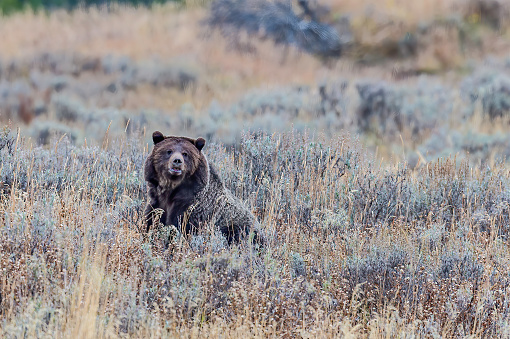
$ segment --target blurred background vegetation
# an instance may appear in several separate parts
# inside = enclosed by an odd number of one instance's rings
[[[510,109],[509,4],[498,0],[399,1],[305,0],[292,1],[230,0],[172,2],[124,1],[23,1],[1,0],[3,14],[0,23],[0,120],[43,146],[54,136],[66,133],[75,144],[101,142],[107,129],[110,136],[158,128],[170,133],[200,135],[233,146],[239,145],[241,130],[272,132],[294,129],[334,135],[343,130],[359,136],[362,143],[382,159],[405,160],[414,167],[443,156],[469,157],[473,163],[488,163],[508,157]]]
[[[0,0],[0,11],[6,15],[25,10],[39,11],[61,9],[72,10],[81,7],[87,7],[91,6],[104,7],[108,8],[112,4],[118,4],[134,6],[150,6],[157,3],[162,3],[169,2],[166,0],[117,0],[113,1],[107,0]],[[182,0],[175,0],[175,2],[179,2]]]

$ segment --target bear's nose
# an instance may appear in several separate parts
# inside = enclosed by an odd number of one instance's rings
[[[179,157],[178,157],[173,160],[173,164],[176,166],[178,166],[182,165],[182,161],[183,162],[181,158]]]

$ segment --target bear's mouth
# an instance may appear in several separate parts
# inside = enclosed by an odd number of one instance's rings
[[[182,174],[182,170],[178,168],[169,168],[169,171],[171,175],[173,175],[178,176]]]

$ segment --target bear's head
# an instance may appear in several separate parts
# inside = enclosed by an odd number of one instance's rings
[[[201,138],[194,139],[186,137],[164,136],[161,132],[157,131],[152,134],[154,145],[152,153],[146,166],[146,180],[156,185],[169,186],[177,186],[184,180],[194,175],[205,159],[201,151],[205,144],[205,140]]]

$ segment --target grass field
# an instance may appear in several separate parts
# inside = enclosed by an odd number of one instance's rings
[[[227,153],[219,144],[207,147],[207,154],[222,172],[227,185],[253,209],[261,221],[268,238],[267,248],[258,252],[245,244],[228,248],[219,232],[209,228],[197,236],[179,238],[166,250],[163,244],[165,229],[144,236],[140,231],[145,187],[140,174],[147,151],[140,140],[123,141],[112,150],[72,146],[65,138],[47,150],[35,150],[17,140],[2,138],[2,180],[5,184],[1,202],[2,219],[1,252],[2,332],[9,337],[77,336],[88,337],[131,336],[135,337],[242,336],[262,337],[273,336],[495,336],[508,335],[508,233],[510,190],[508,171],[501,166],[487,170],[470,168],[465,162],[456,167],[454,159],[444,159],[415,172],[403,166],[383,170],[348,137],[322,140],[292,133],[269,136],[245,135],[238,154]]]
[[[291,49],[286,59],[282,59],[283,49],[268,41],[254,41],[257,54],[242,54],[230,49],[227,39],[201,25],[208,12],[203,4],[191,3],[186,7],[126,8],[43,13],[20,13],[0,19],[0,120],[5,127],[0,134],[0,335],[7,338],[192,337],[510,337],[510,175],[507,158],[509,148],[510,74],[508,23],[502,18],[496,30],[477,15],[476,1],[324,1],[331,9],[330,20],[348,13],[356,43],[348,54],[331,65]],[[243,243],[229,247],[219,232],[210,227],[193,236],[177,236],[167,248],[168,228],[143,233],[142,213],[147,199],[142,166],[151,148],[150,135],[156,128],[165,133],[207,137],[204,153],[217,168],[227,187],[249,207],[260,221],[268,242],[263,250]],[[418,54],[408,57],[381,56],[389,38],[419,30]],[[447,20],[459,16],[458,27]]]

